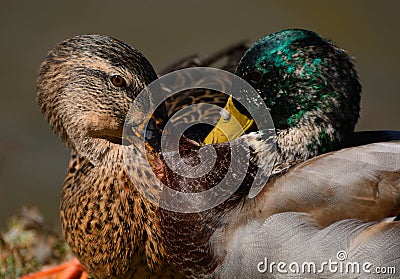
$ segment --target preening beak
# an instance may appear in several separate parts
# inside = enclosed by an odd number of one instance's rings
[[[244,134],[246,130],[250,128],[253,124],[254,120],[243,114],[238,110],[234,104],[232,96],[230,96],[221,114],[221,118],[219,120],[217,124],[212,131],[208,134],[203,143],[204,144],[211,144],[225,142],[232,140]]]

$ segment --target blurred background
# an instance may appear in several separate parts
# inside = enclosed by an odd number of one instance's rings
[[[150,1],[137,3],[133,1],[101,1],[97,0],[71,1],[2,1],[0,12],[1,43],[0,48],[1,65],[0,138],[0,228],[4,226],[8,216],[20,210],[23,205],[37,205],[51,223],[58,225],[59,213],[59,198],[69,158],[69,153],[50,129],[38,109],[35,98],[37,69],[49,49],[64,39],[78,34],[95,33],[116,37],[141,50],[158,71],[181,57],[194,53],[205,56],[231,44],[244,40],[252,42],[266,35],[283,29],[296,27],[313,30],[334,41],[356,58],[356,64],[363,87],[362,110],[357,130],[380,129],[400,129],[399,115],[400,86],[398,80],[400,53],[399,49],[400,1],[338,1],[232,1]]]

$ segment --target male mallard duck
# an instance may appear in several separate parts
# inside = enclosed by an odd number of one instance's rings
[[[246,79],[257,91],[270,111],[275,127],[277,135],[277,162],[273,172],[277,174],[286,170],[296,164],[321,154],[343,148],[361,145],[376,142],[400,139],[400,132],[392,131],[373,131],[353,132],[359,117],[361,88],[352,60],[344,50],[340,49],[332,42],[320,37],[317,33],[311,31],[299,29],[288,29],[266,36],[252,45],[242,58],[234,74]],[[225,106],[225,110],[234,116],[227,120],[222,117],[217,124],[204,140],[205,144],[223,142],[237,137],[246,132],[258,130],[252,117],[236,99],[230,98]],[[233,125],[233,119],[239,119],[241,126]],[[246,98],[245,94],[240,98]]]
[[[276,127],[277,156],[272,177],[257,196],[252,199],[247,196],[255,174],[266,157],[271,155],[269,145],[262,140],[263,131],[253,132],[235,139],[240,134],[224,127],[230,121],[224,117],[206,139],[204,143],[213,143],[218,158],[213,169],[206,175],[198,178],[184,177],[174,172],[164,161],[162,154],[155,155],[153,165],[157,165],[156,173],[165,185],[175,190],[187,193],[202,192],[210,189],[225,177],[230,161],[228,139],[235,146],[240,146],[240,141],[248,140],[253,151],[247,175],[237,191],[225,202],[209,210],[193,213],[173,212],[160,208],[161,229],[164,239],[164,247],[172,264],[191,278],[246,278],[283,277],[287,274],[277,273],[277,267],[272,274],[267,263],[285,263],[279,267],[287,271],[290,263],[314,262],[318,270],[326,261],[347,261],[361,264],[368,262],[370,271],[376,267],[389,267],[400,268],[400,222],[382,222],[385,218],[397,216],[400,212],[400,142],[378,142],[382,140],[400,139],[397,132],[352,133],[358,118],[361,87],[352,63],[345,52],[313,32],[304,30],[287,30],[262,38],[248,50],[238,65],[236,73],[249,81],[259,91],[270,111]],[[179,151],[187,165],[196,166],[200,162],[199,154],[201,144],[182,138]],[[225,108],[234,115],[239,113],[240,122],[254,131],[251,118],[236,100],[230,99]],[[326,268],[323,273],[302,272],[307,277],[319,278],[323,276],[353,277],[358,275],[335,272]],[[360,144],[368,144],[334,151],[343,147]],[[365,279],[368,270],[360,272]],[[221,136],[227,130],[232,133]],[[372,135],[371,140],[362,137]]]

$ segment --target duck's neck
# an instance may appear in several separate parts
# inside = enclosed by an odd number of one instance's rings
[[[122,148],[113,146],[100,164],[93,164],[87,159],[79,158],[74,155],[71,159],[69,175],[64,184],[61,207],[62,220],[65,237],[72,251],[82,263],[91,275],[97,277],[124,278],[136,278],[136,275],[148,278],[157,278],[162,274],[171,274],[172,268],[168,265],[162,243],[155,205],[146,200],[138,191],[130,176],[136,171],[136,175],[144,177],[140,166],[128,166],[132,169],[128,172],[122,156]]]
[[[332,123],[325,122],[323,123],[317,123],[313,124],[303,123],[300,125],[286,129],[276,131],[277,155],[273,174],[277,174],[282,172],[294,165],[324,153],[332,151],[340,148],[340,144],[346,136],[346,134],[342,132]]]

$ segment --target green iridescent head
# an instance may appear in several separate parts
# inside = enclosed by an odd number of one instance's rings
[[[288,29],[267,36],[254,43],[242,58],[236,70],[236,74],[248,81],[261,95],[270,111],[277,131],[303,125],[317,125],[321,122],[328,121],[343,134],[352,131],[359,117],[361,85],[351,59],[345,51],[336,47],[333,42],[320,37],[317,33],[311,31],[298,29]]]

